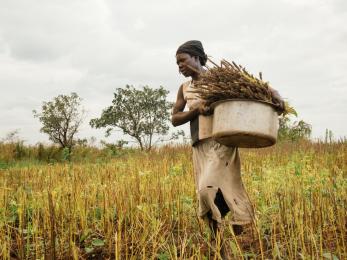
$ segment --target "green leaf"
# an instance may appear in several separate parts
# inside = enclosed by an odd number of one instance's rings
[[[322,256],[326,259],[339,260],[339,258],[335,255],[331,253],[323,253],[323,255]]]
[[[105,242],[103,240],[99,239],[95,239],[92,241],[92,245],[95,246],[104,246]]]
[[[92,252],[93,252],[94,248],[90,247],[86,247],[85,250],[87,254],[88,252],[88,254]]]
[[[85,230],[79,240],[80,244],[81,243],[87,238],[90,236],[90,230],[86,229],[88,230]]]
[[[161,253],[157,255],[158,259],[161,260],[169,260],[170,258],[170,257],[169,253],[165,252],[163,253]]]

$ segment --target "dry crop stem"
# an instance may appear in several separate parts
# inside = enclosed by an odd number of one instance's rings
[[[190,146],[172,147],[168,146],[148,153],[138,152],[103,163],[79,163],[44,165],[32,164],[0,170],[0,254],[2,259],[22,258],[27,259],[41,259],[45,257],[80,259],[205,259],[214,249],[208,246],[209,233],[206,225],[196,215],[196,200]],[[247,255],[256,259],[318,259],[334,257],[346,259],[347,158],[347,144],[324,144],[303,142],[282,144],[271,148],[241,151],[243,180],[256,210],[255,227],[248,227],[245,234],[235,238],[226,222],[224,233],[227,250],[234,260]]]

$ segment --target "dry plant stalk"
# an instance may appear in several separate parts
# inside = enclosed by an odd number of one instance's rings
[[[223,59],[221,62],[220,66],[210,60],[210,62],[215,65],[206,71],[206,73],[201,74],[201,79],[194,84],[194,89],[192,92],[196,93],[204,100],[209,104],[220,100],[233,99],[242,99],[257,100],[272,103],[272,94],[268,82],[263,82],[261,72],[259,75],[260,79],[256,78],[243,67],[233,62],[231,63]]]

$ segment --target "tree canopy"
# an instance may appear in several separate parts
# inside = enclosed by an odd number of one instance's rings
[[[130,85],[126,85],[126,88],[117,88],[112,101],[112,105],[103,110],[101,116],[90,121],[90,125],[95,128],[101,128],[108,127],[106,131],[106,135],[110,134],[112,130],[122,130],[123,133],[129,136],[139,144],[140,148],[149,150],[155,142],[154,138],[157,135],[163,135],[167,134],[169,130],[170,110],[172,107],[172,103],[166,100],[167,95],[169,92],[162,87],[155,89],[148,86],[143,86],[142,89],[136,89]]]
[[[48,134],[50,140],[59,145],[63,148],[67,148],[71,149],[74,143],[74,137],[78,130],[83,120],[85,112],[81,107],[81,99],[76,93],[72,93],[69,95],[60,95],[56,97],[51,101],[47,102],[43,102],[42,109],[40,113],[33,109],[34,117],[38,118],[43,125],[40,131],[44,133]]]
[[[302,120],[291,122],[289,115],[284,116],[280,117],[279,122],[278,139],[281,141],[285,140],[296,141],[303,139],[309,139],[311,135],[312,129],[311,125]]]

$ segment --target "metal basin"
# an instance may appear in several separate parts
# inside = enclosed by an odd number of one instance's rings
[[[257,148],[270,146],[276,143],[279,124],[278,115],[272,104],[256,100],[251,100],[233,99],[215,102],[211,106],[214,110],[212,132],[212,137],[218,142],[224,145],[228,146],[250,148]]]

